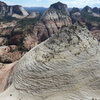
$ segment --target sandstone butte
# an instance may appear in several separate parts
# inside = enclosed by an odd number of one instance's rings
[[[16,63],[14,68],[8,79],[7,83],[7,88],[4,92],[0,94],[0,100],[99,100],[100,98],[100,46],[97,40],[92,35],[85,27],[75,26],[76,25],[72,25],[70,26],[64,26],[60,29],[58,33],[51,36],[50,38],[43,42],[33,48],[27,53]]]

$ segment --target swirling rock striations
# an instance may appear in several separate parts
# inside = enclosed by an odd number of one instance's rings
[[[68,27],[62,27],[58,34],[55,34],[50,38],[32,49],[21,58],[16,65],[13,71],[12,75],[9,80],[10,84],[12,82],[11,86],[2,94],[1,93],[0,99],[2,100],[6,100],[10,99],[11,100],[91,100],[95,98],[100,99],[100,51],[100,47],[98,42],[90,33],[85,27],[82,28],[78,26],[70,26]]]

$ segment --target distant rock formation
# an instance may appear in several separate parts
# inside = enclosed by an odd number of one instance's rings
[[[95,7],[92,9],[91,7],[87,6],[85,6],[82,10],[78,10],[80,9],[74,7],[70,12],[71,17],[76,20],[76,21],[80,18],[84,20],[87,18],[88,18],[87,21],[88,21],[90,17],[90,20],[93,20],[94,22],[96,17],[100,18],[100,8]],[[93,17],[94,17],[94,18],[93,19]]]
[[[51,36],[53,34],[57,33],[60,28],[64,25],[70,25],[72,22],[71,21],[67,7],[68,6],[60,2],[58,2],[56,3],[51,5],[48,9],[43,15],[40,19],[40,22],[36,24],[33,30],[34,34],[38,37],[38,41],[41,42],[45,40]]]
[[[91,16],[96,17],[100,17],[100,8],[95,7],[95,8],[92,9],[91,7],[87,6],[83,8],[81,12],[81,13],[90,15]]]
[[[54,20],[52,21],[56,20],[60,19],[58,20],[62,19],[66,19],[69,15],[68,8],[67,10],[67,5],[60,2],[58,2],[56,3],[51,5],[47,11],[45,12],[41,18],[42,21],[47,21],[45,20],[49,21],[47,20]]]
[[[6,3],[0,1],[0,18],[4,16],[5,16],[5,15],[7,11],[8,7]]]
[[[99,14],[100,14],[100,8],[94,7],[93,10],[94,13]]]
[[[100,69],[100,46],[97,40],[90,33],[85,27],[73,26],[62,27],[60,31],[56,34],[54,35],[44,42],[38,45],[34,48],[32,49],[21,58],[15,66],[15,67],[12,74],[9,79],[10,84],[11,84],[9,88],[3,93],[0,95],[0,99],[3,100],[55,100],[95,100],[92,98],[97,98],[97,100],[99,100],[100,98]]]
[[[70,14],[76,13],[77,12],[81,12],[79,8],[73,7],[70,12]]]
[[[17,5],[13,6],[9,6],[5,3],[0,1],[0,18],[2,18],[6,16],[16,17],[17,18],[23,18],[29,15],[27,11],[21,6]]]
[[[74,8],[70,11],[70,15],[72,20],[72,23],[78,23],[80,25],[86,25],[87,27],[100,42],[100,34],[99,36],[100,28],[100,8],[95,7],[93,8],[92,8],[88,6],[85,7],[81,10],[77,9],[79,8]]]
[[[92,12],[92,8],[88,6],[87,6],[82,9],[82,13],[87,13],[91,14]]]
[[[79,22],[81,23],[82,22],[81,19],[81,12],[79,8],[74,8],[76,7],[72,8],[71,12],[70,10],[70,14],[72,21],[72,23]]]
[[[37,12],[31,12],[31,14],[28,14],[30,15],[26,18],[35,18],[39,16],[39,13]]]

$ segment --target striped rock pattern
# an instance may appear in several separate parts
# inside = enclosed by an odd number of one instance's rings
[[[11,76],[9,80],[10,81],[12,82],[11,86],[3,93],[1,94],[0,99],[1,100],[95,100],[95,98],[100,99],[100,51],[100,47],[98,42],[90,33],[85,27],[74,26],[70,26],[68,27],[62,27],[62,29],[58,32],[59,33],[54,35],[50,38],[32,49],[21,58],[16,65]]]

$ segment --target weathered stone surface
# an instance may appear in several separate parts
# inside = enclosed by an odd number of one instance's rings
[[[26,18],[35,18],[39,16],[39,13],[37,12],[33,12]]]
[[[74,7],[70,12],[71,20],[72,18],[72,23],[76,23],[80,25],[86,25],[87,27],[99,41],[100,37],[99,32],[100,34],[99,30],[100,32],[100,17],[99,8],[96,7],[92,8],[88,6],[87,6],[85,7],[81,10],[77,8]]]
[[[59,33],[54,35],[50,38],[44,42],[38,45],[27,53],[19,60],[14,69],[13,72],[12,78],[10,78],[12,82],[12,84],[5,92],[1,94],[0,99],[3,100],[9,100],[7,99],[14,100],[65,100],[91,100],[95,98],[100,99],[100,70],[100,47],[98,41],[91,35],[87,29],[83,27],[83,28],[75,26],[70,26],[68,27],[63,27],[59,32]]]
[[[82,13],[92,14],[91,13],[93,12],[91,7],[87,6],[86,6],[82,9]]]
[[[45,12],[41,18],[41,20],[45,20],[43,21],[48,20],[53,20],[60,19],[64,19],[68,18],[69,13],[67,7],[67,5],[60,2],[58,2],[56,3],[51,5],[49,9]]]
[[[93,12],[100,15],[100,8],[94,7],[93,10]]]
[[[6,88],[7,84],[8,78],[10,74],[11,73],[13,68],[16,63],[17,62],[13,62],[15,63],[7,64],[0,63],[0,93],[6,89],[7,87]]]
[[[11,21],[13,22],[0,22],[0,37],[3,38],[1,37],[6,37],[10,35],[11,35],[12,30],[14,29],[17,24],[17,22],[15,21]]]
[[[56,3],[51,5],[49,8],[43,15],[40,19],[41,19],[39,23],[36,24],[33,30],[34,33],[37,37],[39,42],[41,42],[45,40],[51,36],[53,34],[57,33],[60,28],[65,25],[66,25],[66,26],[71,24],[71,20],[69,16],[69,11],[68,13],[67,5],[60,2],[58,2]]]
[[[0,1],[0,18],[1,18],[9,16],[19,18],[23,18],[29,15],[27,11],[21,6],[17,5],[13,6],[9,6],[5,3]]]
[[[7,10],[7,6],[8,7],[6,3],[0,1],[0,17],[1,19],[4,15],[5,16]]]
[[[24,49],[27,49],[27,51],[36,46],[37,45],[37,41],[36,37],[29,34],[26,34],[24,40],[23,41],[23,45]]]
[[[76,7],[72,8],[71,12],[70,10],[70,14],[72,21],[72,23],[74,23],[78,22],[79,24],[79,22],[82,23],[81,12],[79,9],[80,8],[74,8]]]
[[[95,30],[91,31],[91,32],[96,39],[97,37],[97,39],[100,43],[100,30]]]
[[[0,63],[10,63],[14,62],[20,58],[21,58],[22,54],[21,52],[17,50],[18,48],[14,45],[10,45],[12,46],[0,46]]]
[[[0,37],[0,46],[5,45],[7,41],[7,39],[3,37]]]

